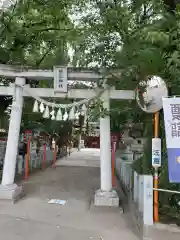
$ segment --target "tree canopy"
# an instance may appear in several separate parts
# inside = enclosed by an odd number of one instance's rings
[[[29,65],[36,68],[50,68],[54,65],[64,65],[71,61],[69,54],[70,50],[74,53],[72,63],[76,66],[93,66],[102,68],[109,72],[114,68],[120,70],[120,74],[110,78],[108,83],[115,86],[118,89],[135,89],[138,82],[148,75],[158,75],[164,78],[173,95],[179,92],[179,77],[180,73],[179,68],[179,30],[180,12],[177,1],[131,0],[132,1],[120,0],[99,1],[91,0],[87,1],[83,0],[79,1],[71,0],[62,1],[56,0],[51,3],[47,1],[36,0],[30,1],[24,0],[20,0],[5,9],[1,9],[0,14],[0,63],[7,64],[12,64]],[[110,114],[119,120],[125,119],[132,114],[125,110],[134,108],[135,102],[121,102],[114,101],[111,103],[112,109],[117,109]],[[1,112],[4,113],[12,98],[1,97]],[[145,115],[139,112],[137,115],[134,111],[132,118],[140,118]],[[50,86],[50,83],[46,81],[41,81],[41,86]],[[7,84],[10,80],[1,78],[2,84]]]
[[[27,1],[29,0],[19,0],[7,8],[0,10],[0,64],[27,65],[32,67],[30,68],[51,68],[55,65],[66,65],[69,61],[69,56],[68,54],[69,46],[73,44],[78,35],[74,25],[70,18],[70,10],[76,1],[71,0],[67,1],[56,0],[52,2],[37,0]],[[23,114],[23,120],[33,121],[38,119],[42,122],[40,115],[31,114],[32,100],[26,98]],[[6,117],[6,109],[11,103],[12,99],[10,97],[0,96],[0,110],[1,118]],[[51,82],[45,81],[35,82],[29,81],[28,83],[35,85],[39,84],[40,87],[52,86]],[[1,78],[1,84],[6,85],[12,80],[5,78]]]

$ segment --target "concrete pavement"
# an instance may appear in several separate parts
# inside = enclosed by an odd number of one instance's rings
[[[100,149],[96,149],[86,148],[80,150],[82,151],[77,151],[79,150],[75,149],[76,148],[72,149],[72,153],[70,156],[66,157],[64,157],[58,161],[57,162],[57,166],[83,166],[96,167],[100,167]]]
[[[14,240],[41,240],[39,239],[48,240],[72,240],[84,240],[88,239],[97,240],[116,240],[123,239],[134,240],[138,239],[128,223],[126,217],[122,212],[120,208],[97,208],[91,205],[91,200],[95,190],[99,188],[100,182],[100,172],[98,167],[60,166],[55,169],[50,168],[43,172],[40,172],[29,178],[28,182],[23,184],[27,195],[14,205],[9,202],[0,202],[0,235],[1,239]],[[60,199],[67,201],[65,205],[48,204],[49,199],[53,198]],[[76,157],[81,154],[77,153]]]
[[[84,240],[88,239],[97,240],[117,240],[122,239],[133,240],[142,239],[137,236],[137,232],[132,223],[131,214],[127,212],[123,213],[121,208],[108,208],[94,207],[91,203],[92,197],[96,189],[100,188],[100,170],[98,166],[100,165],[99,154],[99,150],[85,149],[79,152],[74,150],[70,157],[58,160],[56,169],[49,168],[30,177],[28,181],[23,183],[26,194],[26,196],[14,205],[10,202],[0,201],[0,239],[15,240],[60,240]],[[147,238],[147,240],[179,240],[180,232],[173,232],[158,229],[153,231],[152,238]],[[49,199],[55,199],[67,200],[65,205],[48,204]]]

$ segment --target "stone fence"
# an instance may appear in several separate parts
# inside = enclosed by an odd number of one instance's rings
[[[53,156],[54,154],[52,150],[51,150],[49,146],[46,146],[46,149],[43,145],[40,149],[39,153],[36,153],[36,149],[31,148],[30,157],[28,164],[28,172],[30,173],[34,171],[34,170],[43,169],[50,166],[53,162]],[[26,165],[26,155],[24,159],[22,156],[17,156],[16,169],[16,177],[21,176],[24,174]],[[3,164],[5,155],[6,146],[6,143],[4,142],[2,143],[1,141],[0,148],[0,169],[2,173]],[[64,148],[62,148],[57,155],[56,158],[60,158],[66,155],[66,149]]]
[[[132,159],[130,160],[124,160],[117,156],[116,161],[116,173],[119,179],[126,196],[128,197],[129,208],[132,215],[132,218],[138,229],[142,232],[143,236],[145,236],[149,235],[149,231],[153,225],[153,179],[152,175],[141,175],[136,172],[132,170],[131,163],[132,165]]]

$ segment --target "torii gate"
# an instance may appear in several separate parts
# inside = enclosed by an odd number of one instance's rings
[[[13,96],[12,106],[10,119],[8,137],[5,157],[3,170],[2,181],[0,188],[0,199],[16,199],[22,192],[22,187],[15,184],[14,182],[16,163],[16,158],[17,154],[21,120],[23,104],[23,97],[31,96],[27,93],[35,94],[41,97],[69,98],[74,99],[89,99],[95,97],[98,93],[92,89],[71,89],[67,91],[67,80],[84,81],[98,81],[102,78],[100,74],[90,70],[79,70],[78,68],[58,67],[54,68],[54,71],[50,70],[33,70],[26,67],[16,67],[4,65],[0,65],[0,76],[2,76],[15,79],[15,84],[11,84],[8,87],[0,86],[0,95],[4,95]],[[119,205],[119,201],[117,193],[112,189],[111,156],[110,122],[110,116],[105,116],[104,118],[100,118],[100,171],[101,175],[100,182],[100,189],[96,191],[94,201],[95,199],[95,205],[107,206],[115,206]],[[128,100],[135,99],[134,91],[106,89],[101,96],[103,103],[103,107],[109,110],[110,108],[110,99],[115,99]],[[59,83],[54,82],[58,91],[48,88],[30,88],[26,83],[26,79],[37,80],[51,80],[58,78]],[[28,88],[28,92],[23,90]],[[64,79],[60,80],[60,76]],[[61,82],[62,84],[58,85]]]

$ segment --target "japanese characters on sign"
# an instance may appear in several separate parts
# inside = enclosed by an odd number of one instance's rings
[[[172,97],[170,98],[163,98],[163,102],[164,118],[165,130],[166,136],[166,140],[167,148],[178,147],[176,146],[180,147],[180,98],[178,97]]]
[[[180,104],[170,104],[171,112],[172,123],[171,124],[171,133],[172,137],[180,137]]]
[[[155,167],[161,167],[161,139],[159,138],[153,138],[152,141],[152,166]]]
[[[63,92],[67,92],[68,90],[68,84],[67,71],[67,67],[54,67],[54,90],[56,91]]]
[[[164,121],[165,125],[166,141],[167,148],[168,162],[168,167],[169,181],[172,183],[180,183],[180,162],[180,133],[180,97],[170,97],[166,98],[163,98]]]

